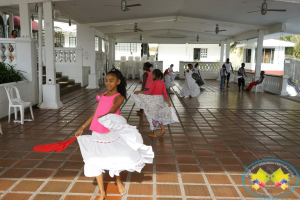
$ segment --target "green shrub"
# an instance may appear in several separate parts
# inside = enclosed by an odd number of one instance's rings
[[[0,84],[8,83],[13,82],[19,82],[17,81],[27,80],[22,73],[22,71],[14,69],[14,66],[7,64],[3,62],[0,62]]]

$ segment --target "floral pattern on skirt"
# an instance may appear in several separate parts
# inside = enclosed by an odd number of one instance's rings
[[[161,95],[157,95],[133,94],[132,96],[135,103],[139,108],[144,109],[144,112],[150,125],[150,129],[155,131],[157,127],[161,125],[165,125],[170,124],[175,122],[179,122],[178,118],[173,107],[169,107],[167,103],[164,101],[164,97]]]

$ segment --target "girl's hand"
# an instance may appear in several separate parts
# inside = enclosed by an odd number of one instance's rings
[[[139,91],[135,91],[134,94],[139,94],[141,92]]]
[[[75,136],[77,137],[81,135],[82,135],[83,131],[83,130],[84,129],[80,128],[76,131]]]
[[[172,106],[169,102],[168,105],[170,108]]]

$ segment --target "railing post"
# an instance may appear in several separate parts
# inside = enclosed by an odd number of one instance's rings
[[[282,85],[281,94],[279,95],[283,96],[287,96],[289,94],[286,89],[287,87],[287,83],[289,76],[285,75],[283,75],[282,78]]]
[[[4,54],[6,58],[5,61],[5,63],[10,64],[11,62],[11,52],[9,51],[10,45],[9,43],[5,45],[5,49],[6,47]]]

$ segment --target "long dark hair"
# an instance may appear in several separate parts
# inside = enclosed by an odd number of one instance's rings
[[[125,100],[127,98],[127,94],[126,90],[127,84],[126,80],[122,73],[117,69],[113,68],[115,69],[113,69],[106,74],[113,74],[118,78],[116,79],[120,79],[121,82],[120,83],[117,87],[117,91],[123,96],[124,96]]]
[[[163,74],[160,69],[154,69],[152,73],[155,74],[155,77],[159,78],[160,81],[163,77]]]
[[[200,63],[196,63],[195,66],[195,68],[197,68],[199,64]]]

